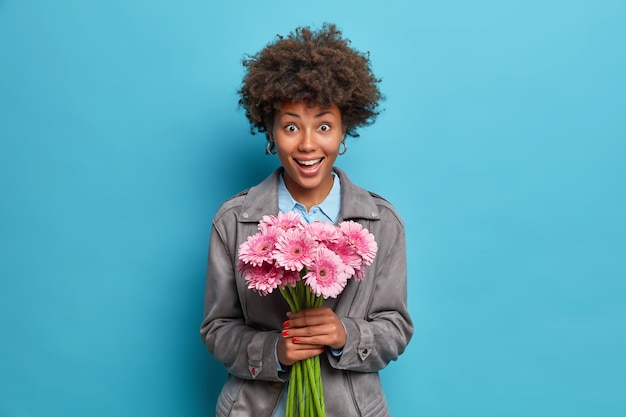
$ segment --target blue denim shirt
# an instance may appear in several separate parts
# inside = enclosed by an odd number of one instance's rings
[[[328,195],[323,202],[318,205],[313,206],[309,212],[304,205],[296,201],[291,195],[287,189],[282,174],[279,178],[278,189],[278,202],[279,210],[285,213],[291,211],[298,213],[302,219],[309,224],[315,221],[336,223],[341,207],[341,185],[338,177],[333,171],[333,185]]]

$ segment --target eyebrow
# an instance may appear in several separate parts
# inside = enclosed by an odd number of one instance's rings
[[[333,113],[329,110],[326,110],[314,115],[314,118],[319,118],[323,116],[328,114],[332,114]],[[300,118],[300,115],[295,113],[289,112],[285,112],[280,115],[282,116],[286,116],[284,115]]]

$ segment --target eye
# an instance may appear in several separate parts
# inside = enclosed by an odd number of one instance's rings
[[[319,130],[323,132],[327,132],[331,130],[331,126],[327,123],[324,123],[320,125]]]
[[[298,129],[295,124],[289,123],[291,124],[286,125],[284,129],[285,129],[286,132],[292,133],[297,131]]]

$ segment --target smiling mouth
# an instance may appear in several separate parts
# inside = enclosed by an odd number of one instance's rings
[[[323,158],[318,158],[320,159],[308,160],[299,160],[297,159],[295,160],[299,165],[304,166],[313,166],[320,163],[321,162]]]

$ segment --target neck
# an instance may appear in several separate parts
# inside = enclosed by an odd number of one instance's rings
[[[284,177],[285,185],[294,200],[306,207],[308,211],[314,206],[323,202],[330,193],[334,182],[332,175],[327,184],[321,184],[317,189],[308,189],[300,187],[288,179]]]

